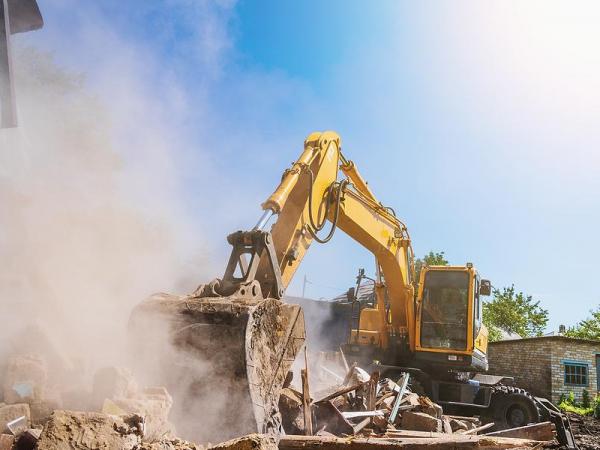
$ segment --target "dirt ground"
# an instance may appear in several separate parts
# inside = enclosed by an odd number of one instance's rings
[[[600,420],[592,417],[586,417],[573,414],[569,414],[569,418],[571,423],[572,428],[578,447],[582,450],[600,449]]]
[[[592,417],[581,416],[573,413],[568,413],[572,429],[576,442],[576,443],[580,450],[596,450],[600,449],[600,420]],[[564,448],[556,444],[545,447],[547,448],[560,449]]]

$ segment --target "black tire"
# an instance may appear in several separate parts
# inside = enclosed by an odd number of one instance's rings
[[[540,422],[540,412],[532,396],[526,391],[522,389],[503,386],[493,394],[491,407],[492,419],[495,423],[494,429],[499,430],[524,426],[531,423],[536,423]]]
[[[532,399],[525,395],[519,394],[510,394],[504,401],[503,419],[507,428],[515,428],[524,426],[533,423],[538,423],[540,420],[539,412]]]

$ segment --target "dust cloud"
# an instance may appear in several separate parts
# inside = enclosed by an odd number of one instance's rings
[[[49,383],[63,389],[80,385],[90,386],[95,369],[109,365],[132,366],[127,341],[127,323],[133,307],[154,292],[189,293],[200,283],[215,275],[209,266],[202,241],[184,202],[183,190],[179,183],[177,154],[172,146],[176,141],[155,111],[166,110],[156,98],[147,98],[132,90],[127,96],[99,97],[87,88],[85,77],[62,68],[50,55],[32,48],[15,48],[15,75],[20,125],[18,129],[0,130],[0,256],[4,264],[0,276],[0,375],[10,354],[40,353],[48,360]],[[148,341],[162,336],[161,330],[147,329]],[[131,111],[132,107],[142,115],[125,115],[122,111]]]

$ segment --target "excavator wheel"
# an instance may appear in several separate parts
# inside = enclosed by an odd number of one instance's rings
[[[305,340],[304,316],[301,307],[270,298],[177,296],[158,293],[137,306],[132,313],[129,324],[131,340],[138,358],[158,362],[158,369],[163,378],[160,382],[167,387],[174,397],[174,407],[187,415],[188,423],[196,421],[188,435],[198,437],[194,430],[209,429],[201,438],[212,440],[226,440],[241,434],[275,432],[281,431],[280,415],[278,411],[279,395],[289,370]],[[208,410],[216,417],[219,427],[206,427]]]
[[[495,424],[494,429],[499,430],[524,426],[531,423],[539,423],[541,414],[532,395],[523,389],[507,386],[496,386],[494,390],[490,407],[491,409],[491,419]]]

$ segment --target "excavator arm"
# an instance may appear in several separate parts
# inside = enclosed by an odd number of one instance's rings
[[[336,133],[330,131],[322,133],[313,133],[306,139],[303,153],[290,169],[284,172],[280,185],[263,204],[264,213],[257,227],[264,226],[271,215],[279,215],[271,230],[283,286],[287,287],[313,240],[328,242],[337,227],[374,255],[383,275],[376,287],[378,292],[376,307],[363,310],[363,324],[367,325],[363,331],[358,330],[355,338],[359,341],[369,340],[383,348],[387,348],[389,335],[402,335],[408,338],[411,349],[414,349],[414,295],[411,280],[413,275],[412,248],[406,226],[397,218],[392,210],[383,206],[374,195],[352,161],[346,160],[341,151],[341,139]],[[257,276],[267,280],[270,276],[269,262],[265,258]],[[330,232],[322,239],[318,234],[325,227],[326,218],[330,223]],[[388,324],[385,300],[386,289],[391,319]]]

